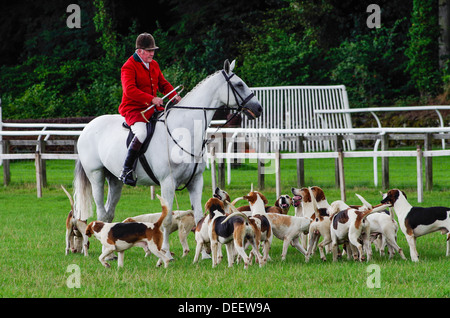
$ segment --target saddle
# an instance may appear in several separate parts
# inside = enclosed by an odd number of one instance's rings
[[[138,156],[139,161],[146,172],[151,179],[155,184],[160,185],[159,181],[154,174],[147,160],[144,155],[147,150],[153,136],[157,120],[156,116],[153,116],[147,124],[147,134],[146,138],[141,147],[139,151]],[[122,125],[124,128],[130,130],[126,142],[126,147],[128,147],[134,137],[134,134],[131,129],[129,125],[125,122],[123,122]],[[134,164],[133,169],[135,172],[138,160]]]

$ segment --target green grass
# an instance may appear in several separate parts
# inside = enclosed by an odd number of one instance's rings
[[[44,191],[42,198],[37,199],[34,181],[34,167],[32,163],[15,162],[11,166],[11,186],[0,188],[0,297],[220,297],[242,298],[249,297],[444,297],[450,297],[450,259],[445,257],[445,236],[435,233],[419,238],[417,242],[420,259],[419,263],[401,260],[397,254],[391,261],[375,252],[371,263],[359,263],[345,259],[333,263],[329,254],[327,262],[322,262],[316,253],[307,264],[303,256],[293,248],[289,248],[286,261],[281,261],[281,241],[274,237],[270,253],[272,261],[262,268],[254,265],[244,271],[242,263],[228,269],[226,259],[216,268],[212,269],[210,260],[204,260],[192,265],[195,248],[194,234],[189,235],[190,254],[181,259],[182,250],[176,234],[171,236],[171,249],[176,260],[167,268],[155,268],[156,260],[154,256],[145,259],[143,249],[134,248],[125,252],[125,267],[119,270],[114,260],[110,269],[104,268],[98,260],[102,245],[95,239],[91,239],[90,255],[86,258],[80,254],[64,255],[65,219],[70,208],[68,200],[58,185],[62,183],[72,191],[73,161],[50,161],[47,166],[49,185]],[[376,203],[380,201],[379,189],[372,186],[371,159],[354,159],[345,161],[348,203],[358,203],[355,192],[361,194],[370,202]],[[129,216],[160,210],[159,202],[150,200],[150,190],[144,187],[133,188],[125,187],[118,206],[115,220],[122,220]],[[329,202],[340,199],[339,191],[334,188],[334,160],[305,160],[306,181],[308,185],[320,185],[324,190]],[[450,177],[448,169],[450,158],[434,158],[435,192],[425,192],[423,206],[441,205],[450,206]],[[391,185],[405,190],[411,203],[418,206],[415,190],[415,161],[391,159]],[[257,184],[255,165],[248,163],[233,171],[231,184],[225,188],[233,198],[248,192],[251,183]],[[282,163],[282,193],[289,193],[292,186],[296,187],[296,172],[294,159]],[[380,265],[381,288],[369,288],[366,283],[370,274],[367,270],[370,264]],[[80,288],[69,288],[66,283],[72,273],[66,270],[72,263],[80,267]],[[275,199],[275,175],[267,175],[265,194],[272,203]],[[205,170],[203,205],[211,194],[210,170]],[[188,209],[190,205],[187,191],[177,192],[177,198],[181,209]],[[409,259],[409,249],[403,234],[399,231],[398,242]]]

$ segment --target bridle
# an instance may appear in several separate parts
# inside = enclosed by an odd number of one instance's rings
[[[253,113],[246,105],[254,96],[253,92],[244,98],[239,93],[233,84],[230,80],[235,75],[234,73],[229,76],[223,69],[222,74],[226,80],[228,88],[227,93],[227,103],[224,108],[223,106],[211,108],[191,106],[173,105],[167,104],[163,112],[166,115],[164,120],[160,119],[161,115],[157,117],[157,121],[164,122],[168,135],[177,146],[184,152],[194,158],[195,162],[194,168],[190,178],[181,189],[176,189],[176,191],[180,191],[186,188],[192,180],[196,172],[200,158],[203,158],[207,143],[212,142],[213,138],[210,142],[207,138],[203,138],[201,152],[198,156],[183,148],[173,137],[167,124],[167,120],[170,110],[175,109],[181,109],[202,110],[204,115],[204,124],[205,122],[204,133],[207,131],[207,120],[206,111],[215,111],[219,109],[230,109],[235,110],[236,108],[229,106],[230,89],[238,106],[238,107],[236,112],[223,124],[218,127],[215,133],[221,128],[228,124],[231,121],[239,114],[245,110],[255,117]],[[169,168],[170,166],[170,160],[169,162]]]
[[[229,76],[223,69],[221,72],[224,77],[226,81],[228,86],[227,97],[227,103],[224,108],[223,106],[210,108],[205,107],[191,106],[184,106],[167,103],[171,105],[166,105],[166,110],[175,109],[186,109],[199,110],[208,111],[222,109],[235,110],[235,108],[229,106],[229,94],[231,90],[235,99],[236,103],[238,107],[237,109],[239,113],[244,109],[249,110],[245,105],[254,97],[254,92],[250,93],[247,97],[243,98],[239,93],[233,84],[230,80],[235,74],[233,73]],[[239,98],[241,101],[240,103]]]
[[[231,88],[231,90],[234,96],[236,103],[238,106],[238,111],[242,111],[245,107],[247,110],[249,109],[244,106],[255,96],[253,92],[250,94],[245,98],[242,97],[231,82],[231,78],[236,74],[232,73],[229,77],[227,73],[223,70],[221,71],[226,81],[228,86],[227,97],[227,106],[229,109],[229,92]],[[238,102],[240,98],[241,102]]]
[[[221,109],[236,110],[236,108],[229,106],[230,89],[232,93],[238,106],[237,111],[223,124],[217,127],[216,132],[221,128],[225,126],[245,110],[255,117],[253,113],[249,108],[244,106],[254,97],[254,92],[250,93],[247,97],[243,98],[239,93],[233,84],[230,80],[235,74],[233,73],[229,76],[223,69],[221,72],[225,79],[227,83],[228,88],[227,93],[227,103],[224,108],[223,106],[210,108],[202,107],[191,106],[171,105],[166,105],[164,112],[167,120],[168,112],[172,109],[184,109],[199,110],[203,110],[205,126],[204,128],[204,132],[208,129],[207,124],[206,111],[209,111]],[[176,145],[184,152],[188,154],[194,158],[202,158],[204,154],[206,144],[208,144],[208,139],[205,138],[202,143],[202,148],[200,154],[197,156],[189,151],[183,148],[173,137],[169,129],[166,120],[159,120],[157,121],[162,121],[166,123],[165,125],[167,130],[168,134]]]

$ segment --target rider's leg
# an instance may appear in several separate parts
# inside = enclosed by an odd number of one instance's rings
[[[137,122],[130,127],[135,135],[128,148],[128,153],[124,163],[123,169],[119,178],[122,182],[129,185],[134,186],[136,185],[136,180],[133,176],[133,169],[135,161],[137,160],[138,154],[144,140],[145,140],[147,132],[146,123],[142,122]]]

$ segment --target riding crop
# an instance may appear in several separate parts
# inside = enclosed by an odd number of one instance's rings
[[[169,96],[171,94],[176,91],[181,87],[181,89],[178,93],[178,96],[184,89],[184,85],[179,85],[164,96],[162,98],[163,100]],[[154,104],[153,104],[141,112],[141,114],[147,123],[148,122],[150,121],[146,118],[145,113],[151,109],[156,105]],[[171,98],[168,103],[169,103],[177,96],[175,96]]]

